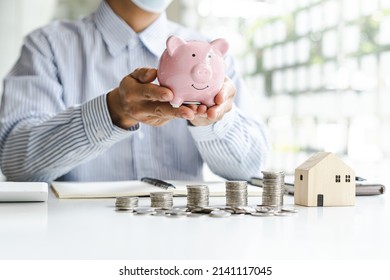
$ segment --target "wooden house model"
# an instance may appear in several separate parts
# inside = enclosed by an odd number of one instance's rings
[[[356,188],[355,181],[355,172],[337,156],[335,154],[327,152],[321,152],[316,154],[315,154],[295,169],[294,196],[295,204],[306,206],[351,206],[355,204],[355,192]]]

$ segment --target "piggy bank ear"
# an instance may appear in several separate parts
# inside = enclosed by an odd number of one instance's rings
[[[220,38],[222,39],[217,39],[211,42],[212,47],[220,51],[222,55],[225,55],[229,47],[229,46],[228,42],[224,39]]]
[[[186,44],[186,42],[182,39],[180,37],[174,36],[170,36],[167,40],[166,44],[167,46],[167,50],[169,55],[172,56],[177,48],[182,45]]]

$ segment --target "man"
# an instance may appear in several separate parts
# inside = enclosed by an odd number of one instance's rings
[[[215,98],[215,106],[208,108],[204,106],[182,106],[175,109],[168,102],[174,97],[170,90],[152,83],[155,79],[158,60],[165,47],[165,41],[170,35],[175,34],[187,40],[191,39],[204,40],[202,36],[167,20],[164,11],[171,1],[135,0],[107,0],[102,2],[96,13],[77,22],[55,22],[32,33],[26,38],[19,60],[4,81],[4,89],[0,115],[0,153],[1,167],[8,180],[23,181],[43,181],[62,180],[85,181],[122,180],[138,179],[145,176],[167,179],[197,180],[202,179],[202,166],[205,161],[213,172],[228,179],[246,179],[260,173],[267,149],[267,143],[262,126],[246,116],[238,107],[248,98],[243,91],[241,80],[235,72],[231,56],[226,58],[227,77],[222,89]]]

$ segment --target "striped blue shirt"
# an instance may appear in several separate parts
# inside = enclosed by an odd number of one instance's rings
[[[141,33],[136,33],[103,1],[96,12],[81,20],[74,22],[57,21],[35,31],[25,38],[20,57],[5,79],[0,114],[0,166],[8,180],[23,181],[49,181],[56,180],[81,181],[134,180],[147,176],[165,179],[190,180],[201,180],[204,162],[216,174],[227,179],[247,179],[253,175],[259,175],[269,148],[262,124],[244,115],[243,105],[250,97],[244,91],[241,81],[234,68],[234,62],[230,56],[226,56],[227,74],[236,85],[237,93],[233,109],[221,120],[209,126],[199,127],[188,126],[184,119],[176,119],[161,127],[154,127],[142,124],[128,131],[115,126],[111,121],[106,102],[107,92],[118,86],[121,79],[139,67],[157,67],[159,58],[165,47],[166,38],[173,33],[187,39],[206,39],[197,33],[167,20],[165,13]]]

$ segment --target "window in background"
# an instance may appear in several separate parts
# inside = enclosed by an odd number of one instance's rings
[[[24,36],[36,28],[47,23],[52,19],[57,0],[37,0],[33,1],[21,0],[8,1],[4,0],[0,2],[0,27],[1,25],[0,34],[1,39],[0,50],[0,80],[2,81],[4,77],[10,70],[16,61],[20,52]]]
[[[358,171],[378,174],[384,170],[383,166],[389,166],[388,158],[390,150],[381,137],[389,139],[390,113],[384,104],[389,104],[390,80],[390,37],[387,33],[390,28],[390,0],[384,0],[256,0],[223,0],[203,0],[199,1],[181,0],[182,13],[181,22],[188,26],[196,28],[212,37],[224,37],[232,43],[231,51],[238,59],[240,68],[259,107],[258,116],[266,121],[271,131],[273,153],[269,166],[291,172],[312,152],[325,150],[345,156],[347,161],[353,161]],[[248,58],[256,59],[256,63],[247,63]],[[198,11],[198,15],[194,17],[194,11]]]

